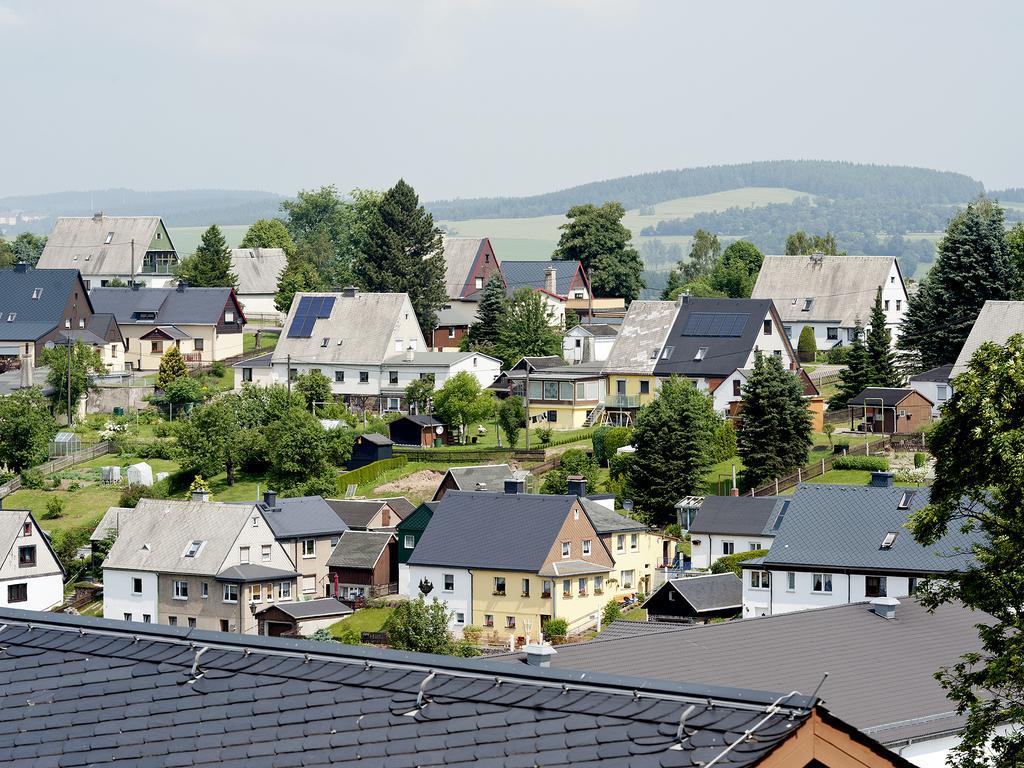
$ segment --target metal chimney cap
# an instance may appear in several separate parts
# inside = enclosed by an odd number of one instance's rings
[[[526,655],[527,663],[532,666],[541,666],[545,667],[550,666],[550,657],[558,653],[552,646],[540,643],[531,643],[524,646],[523,650]]]
[[[870,601],[871,608],[874,613],[885,619],[896,619],[896,608],[900,605],[900,601],[892,597],[878,597]]]

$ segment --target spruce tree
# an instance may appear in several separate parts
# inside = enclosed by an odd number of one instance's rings
[[[469,326],[467,333],[467,344],[470,349],[481,351],[492,349],[498,340],[500,323],[507,310],[506,288],[503,280],[499,272],[494,272],[490,277],[485,285],[479,301],[476,321]]]
[[[441,231],[434,224],[432,216],[421,206],[413,188],[402,179],[384,194],[366,229],[364,249],[353,265],[354,274],[365,290],[373,292],[395,292],[408,294],[424,336],[429,338],[437,322],[437,313],[448,299],[445,283],[445,266]]]
[[[157,377],[156,384],[158,389],[163,389],[174,380],[188,376],[188,368],[177,346],[172,346],[162,355]]]
[[[743,390],[743,406],[737,438],[737,449],[744,462],[743,483],[745,488],[753,488],[794,471],[805,464],[812,444],[811,433],[811,416],[807,408],[802,386],[796,376],[784,368],[780,358],[773,355],[757,354],[754,368]]]
[[[880,286],[875,297],[870,319],[870,326],[867,334],[866,347],[870,370],[869,385],[880,387],[898,387],[901,383],[901,377],[896,368],[891,333],[886,325],[886,319],[884,314]]]
[[[1004,210],[991,200],[981,197],[956,214],[951,220],[938,246],[935,265],[916,293],[910,298],[899,341],[908,368],[916,370],[929,369],[955,360],[986,300],[1010,299],[1014,277],[1004,238]]]
[[[847,368],[840,373],[840,383],[837,393],[830,399],[828,404],[830,409],[838,409],[845,408],[849,400],[858,394],[871,384],[871,364],[863,338],[863,325],[858,317],[855,322],[854,335],[847,361]]]
[[[203,233],[200,244],[193,255],[182,261],[177,270],[177,277],[190,286],[201,287],[237,287],[237,277],[231,270],[231,259],[230,250],[218,225],[212,225]]]
[[[529,288],[520,288],[507,303],[505,311],[498,324],[498,336],[494,354],[503,360],[505,366],[509,367],[525,356],[561,356],[563,351],[562,336],[553,324],[554,318],[541,296]]]

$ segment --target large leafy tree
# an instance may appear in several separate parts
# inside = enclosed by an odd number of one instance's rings
[[[202,287],[237,287],[237,276],[231,270],[231,255],[225,238],[218,225],[213,225],[203,232],[200,243],[194,254],[183,260],[177,270],[177,278],[191,286]]]
[[[497,418],[498,426],[505,435],[509,448],[515,449],[520,433],[525,423],[525,408],[520,397],[510,396],[501,401],[497,409]]]
[[[226,472],[228,486],[234,485],[235,469],[239,462],[239,448],[238,443],[240,428],[237,411],[237,396],[229,394],[194,410],[188,419],[182,422],[177,431],[177,443],[181,466],[184,471],[207,478]]]
[[[0,466],[19,472],[47,460],[49,442],[58,431],[57,423],[51,414],[47,400],[38,387],[13,391],[11,395],[0,397]]]
[[[13,246],[0,235],[0,269],[10,268],[15,262]]]
[[[746,488],[754,488],[776,477],[784,476],[805,464],[812,444],[811,433],[811,416],[807,408],[802,386],[795,375],[784,368],[780,358],[773,355],[757,354],[754,368],[743,389],[743,405],[737,439],[737,449],[744,463],[743,483]]]
[[[276,490],[287,493],[304,493],[319,494],[332,492],[336,488],[335,476],[329,461],[330,451],[325,430],[317,418],[303,407],[291,407],[277,420],[268,425],[264,430],[267,453],[270,464],[269,478]]]
[[[581,262],[588,276],[594,295],[598,297],[623,297],[628,304],[637,298],[644,285],[642,278],[643,263],[638,253],[631,245],[632,233],[621,223],[626,211],[621,204],[613,201],[598,207],[591,204],[573,206],[566,214],[568,221],[560,226],[562,233],[557,247],[553,254],[554,259]]]
[[[298,376],[295,381],[294,388],[304,400],[305,406],[316,414],[316,406],[325,406],[333,401],[332,383],[328,377],[318,370],[312,370]]]
[[[240,244],[240,248],[281,248],[285,253],[290,258],[296,251],[296,245],[285,223],[278,218],[257,220],[248,229]]]
[[[41,362],[49,368],[47,382],[53,391],[52,398],[57,410],[66,411],[70,388],[71,413],[67,414],[71,425],[80,398],[95,387],[92,376],[106,372],[99,350],[76,340],[69,350],[67,344],[43,350]],[[70,377],[69,374],[69,357],[70,359]]]
[[[463,370],[449,379],[434,395],[434,413],[442,421],[451,426],[460,426],[462,441],[465,442],[467,426],[474,421],[484,421],[490,417],[494,409],[494,399],[490,394],[484,391],[476,377]]]
[[[376,211],[367,224],[363,250],[354,263],[354,272],[362,287],[368,291],[408,293],[424,336],[429,337],[437,323],[437,311],[446,304],[445,269],[441,230],[434,225],[433,218],[420,204],[414,189],[402,179],[384,194]]]
[[[863,327],[859,318],[855,320],[854,338],[850,346],[846,368],[840,372],[840,382],[837,388],[837,392],[831,397],[828,404],[830,409],[840,409],[846,407],[849,400],[858,394],[866,387],[871,385],[872,370],[871,363],[864,341]]]
[[[586,480],[588,493],[595,493],[599,490],[598,486],[600,479],[600,468],[594,458],[581,449],[570,449],[560,456],[559,466],[545,473],[540,490],[542,494],[564,495],[568,493],[568,477],[573,476],[581,476]]]
[[[28,232],[23,232],[16,237],[12,245],[12,250],[15,262],[23,262],[35,267],[45,247],[48,237],[36,235]]]
[[[288,313],[295,294],[302,292],[315,292],[325,290],[326,286],[318,271],[301,255],[296,255],[288,260],[288,264],[280,277],[274,299],[275,307],[282,313]]]
[[[505,366],[509,367],[524,356],[562,356],[562,336],[558,329],[553,325],[555,321],[553,313],[545,303],[541,295],[528,288],[519,288],[507,303],[504,313],[499,322],[497,344],[494,351],[497,356],[501,358]]]
[[[711,286],[732,298],[749,298],[751,294],[764,258],[760,250],[749,241],[739,240],[729,245],[713,268],[711,278]]]
[[[827,255],[846,255],[839,250],[835,236],[829,231],[824,236],[818,235],[809,235],[802,230],[799,230],[787,237],[785,244],[785,255],[810,255],[816,253]]]
[[[907,368],[929,369],[955,360],[986,300],[1002,300],[1010,298],[1015,277],[1006,247],[1003,209],[989,199],[980,198],[956,214],[951,220],[939,244],[935,265],[916,293],[910,297],[899,340],[899,347],[906,355]]]
[[[665,524],[673,522],[674,506],[682,497],[702,492],[707,473],[712,465],[711,443],[721,419],[714,413],[712,400],[687,380],[673,377],[663,382],[656,398],[639,412],[632,439],[637,448],[629,465],[627,487],[638,511],[649,524]]]
[[[694,235],[688,257],[685,261],[681,260],[670,272],[661,296],[662,300],[673,300],[684,291],[690,295],[703,297],[722,296],[727,295],[713,284],[712,273],[722,254],[721,245],[716,235],[703,229],[698,229]]]
[[[447,604],[434,598],[427,602],[423,595],[418,595],[416,599],[401,601],[387,618],[383,627],[388,637],[388,645],[394,649],[446,655],[471,656],[478,655],[478,651],[469,644],[455,640],[449,628],[452,614],[447,608]]]
[[[986,342],[970,359],[967,371],[954,380],[954,397],[944,406],[943,417],[929,437],[929,448],[937,458],[936,479],[931,489],[930,504],[914,516],[910,524],[916,540],[931,547],[947,533],[969,530],[981,533],[973,547],[974,558],[964,572],[948,574],[917,592],[928,607],[951,602],[991,615],[993,621],[979,624],[981,650],[963,656],[960,663],[935,673],[960,713],[967,714],[967,722],[948,762],[960,768],[1010,768],[1024,764],[1024,732],[1016,727],[1001,735],[997,730],[1003,723],[1024,723],[1024,478],[1024,336],[1016,334],[1003,346]]]
[[[500,325],[507,309],[507,301],[505,284],[499,272],[495,272],[489,278],[480,297],[478,305],[476,321],[469,326],[466,336],[466,348],[480,351],[489,352],[493,350],[498,341]]]
[[[414,380],[407,385],[405,389],[405,396],[409,409],[416,413],[421,413],[427,409],[434,392],[435,384],[435,376],[431,373],[423,376]]]
[[[867,335],[866,348],[870,370],[870,386],[887,387],[897,387],[901,385],[902,379],[897,370],[892,342],[891,333],[886,324],[881,294],[881,287],[876,294],[870,318],[870,324]]]

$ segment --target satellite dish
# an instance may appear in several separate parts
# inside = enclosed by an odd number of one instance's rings
[[[435,428],[435,432],[438,436],[439,435],[443,434],[444,430],[444,426],[439,425]]]

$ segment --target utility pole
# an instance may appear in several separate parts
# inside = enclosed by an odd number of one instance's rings
[[[530,383],[530,365],[528,360],[523,360],[526,366],[525,389],[525,398],[524,396],[526,417],[525,448],[526,452],[530,450],[530,403],[529,399]]]
[[[67,395],[68,417],[68,427],[71,428],[72,424],[71,386],[71,340],[69,336],[66,340],[67,350]]]
[[[286,359],[287,370],[286,371],[287,384],[287,388],[289,403],[290,408],[291,392],[291,374],[290,353]]]

